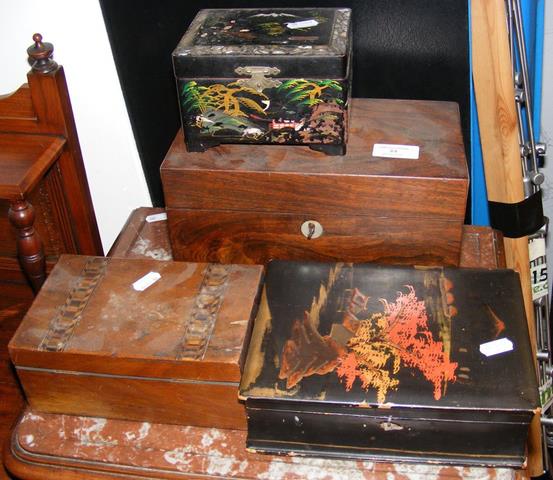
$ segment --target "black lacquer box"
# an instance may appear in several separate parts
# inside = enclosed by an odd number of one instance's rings
[[[351,80],[351,43],[350,10],[343,8],[291,8],[287,9],[209,9],[200,11],[173,53],[173,62],[186,145],[189,151],[203,151],[207,148],[223,143],[293,144],[306,145],[331,155],[344,154],[347,136],[347,117]]]
[[[262,452],[453,464],[521,467],[525,460],[525,443],[530,421],[539,404],[536,379],[518,275],[510,270],[492,270],[398,267],[369,265],[272,262],[269,267],[240,388],[240,397],[246,402],[249,449]]]

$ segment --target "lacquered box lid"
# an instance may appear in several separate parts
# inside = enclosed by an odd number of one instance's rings
[[[425,408],[445,412],[453,410],[529,412],[538,407],[537,384],[518,275],[512,270],[395,267],[391,266],[284,262],[277,261],[270,264],[241,382],[240,395],[245,399],[287,402],[385,408],[404,407]]]
[[[223,78],[236,76],[235,69],[240,66],[264,66],[278,68],[280,77],[305,76],[332,78],[346,78],[351,47],[350,8],[296,8],[278,9],[206,9],[199,12],[173,53],[175,73],[177,77],[194,77]]]

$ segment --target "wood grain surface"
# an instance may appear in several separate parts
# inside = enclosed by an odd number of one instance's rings
[[[171,463],[164,460],[166,454],[196,445],[199,450],[190,453],[188,458],[198,459],[200,471],[191,466],[186,478],[194,478],[195,473],[203,475],[211,463],[202,461],[210,458],[215,462],[248,460],[248,470],[255,476],[275,465],[289,465],[288,478],[294,478],[300,468],[312,475],[317,472],[324,476],[334,472],[342,476],[346,465],[342,462],[322,460],[303,460],[303,466],[298,466],[298,457],[277,457],[248,453],[244,449],[245,431],[218,430],[213,435],[223,435],[216,457],[204,455],[202,440],[212,429],[158,424],[151,424],[147,439],[142,439],[143,421],[100,420],[105,429],[92,435],[100,435],[83,445],[83,438],[74,432],[85,432],[100,419],[29,412],[17,426],[10,443],[5,450],[5,460],[9,469],[25,480],[65,479],[70,480],[121,478],[121,474],[133,478],[183,478],[182,463]],[[144,220],[149,215],[163,212],[163,210],[143,207],[133,211],[110,254],[116,257],[152,258],[153,253],[166,249],[168,244],[167,221],[149,223]],[[430,474],[440,479],[479,478],[488,475],[509,479],[522,478],[512,470],[490,470],[429,466],[411,466],[402,464],[364,463],[362,474],[356,470],[356,462],[346,461],[360,478],[375,479],[403,478],[408,474],[410,479],[425,480]],[[501,237],[495,246],[491,229],[487,227],[463,226],[461,265],[493,269],[498,260],[483,253],[501,249]],[[8,438],[8,429],[22,402],[9,390],[4,396],[6,409],[13,404],[9,418],[4,416],[4,439]],[[6,346],[17,325],[18,321],[11,321],[11,326],[2,337]],[[114,461],[107,467],[105,460],[109,456]],[[65,441],[60,441],[60,433],[63,426]],[[31,435],[34,441],[33,447],[26,441]],[[95,443],[99,438],[105,438],[108,442]],[[5,368],[9,360],[5,351]],[[0,329],[7,325],[0,322]],[[175,407],[182,411],[182,404]],[[159,454],[159,462],[153,457]],[[82,386],[85,376],[79,382]]]
[[[504,0],[472,0],[472,22],[473,72],[487,191],[489,200],[498,202],[515,203],[524,199],[523,180],[514,93],[514,83],[511,64],[505,6]],[[505,250],[507,266],[519,271],[530,335],[532,339],[536,339],[536,331],[530,277],[528,243],[527,237],[514,239],[505,238]],[[541,429],[538,421],[532,424],[529,439],[529,470],[531,475],[541,475],[543,468],[541,448]],[[535,341],[532,345],[535,353]]]
[[[33,298],[31,291],[16,287],[12,282],[5,283],[0,279],[0,445],[4,445],[11,435],[11,429],[16,422],[20,413],[25,405],[23,395],[8,355],[7,345]],[[0,461],[0,480],[10,479],[3,466]]]
[[[168,231],[167,219],[151,222],[146,219],[151,215],[158,215],[166,213],[164,208],[139,207],[130,214],[128,219],[110,250],[108,256],[112,257],[131,258],[151,258],[162,261],[168,260],[172,260],[172,253]]]
[[[226,261],[265,261],[270,258],[359,261],[385,260],[417,263],[458,265],[461,233],[467,199],[468,179],[457,106],[451,103],[391,100],[354,99],[352,103],[351,123],[347,155],[332,157],[298,146],[221,145],[202,153],[186,153],[182,134],[178,133],[161,167],[161,172],[169,218],[170,237],[175,259],[184,260],[216,259]],[[416,145],[420,147],[419,159],[382,158],[371,155],[375,143]],[[301,223],[309,219],[321,222],[325,232],[318,242],[307,243],[299,233]],[[395,223],[405,225],[406,233],[402,236]],[[445,229],[438,233],[437,222],[441,222]],[[214,224],[221,221],[218,233]]]
[[[74,414],[131,420],[143,422],[151,422],[246,430],[246,420],[244,407],[237,399],[238,382],[210,382],[190,381],[180,378],[170,378],[166,379],[110,375],[100,376],[78,372],[50,371],[42,369],[36,371],[18,368],[17,374],[23,386],[29,405],[38,412]]]
[[[467,179],[467,170],[459,121],[458,104],[446,102],[370,99],[354,98],[352,101],[347,155],[331,157],[303,146],[275,145],[222,145],[201,153],[186,153],[181,131],[177,134],[162,166],[162,176],[174,170],[194,171],[277,172],[294,174],[333,175],[389,176],[439,179],[448,178]],[[420,147],[420,157],[416,160],[396,158],[381,158],[371,156],[374,143],[415,145]]]
[[[236,391],[255,306],[263,270],[261,266],[217,266],[176,262],[161,262],[151,259],[122,259],[64,255],[59,260],[9,345],[10,354],[30,404],[49,412],[112,416],[134,419],[145,418],[172,423],[185,423],[240,428],[244,428],[244,415],[238,404]],[[160,273],[161,278],[144,291],[137,291],[130,285],[151,271]],[[95,278],[86,273],[96,260],[105,267]]]
[[[273,259],[287,259],[303,261],[346,261],[359,262],[374,261],[385,263],[431,265],[458,265],[462,230],[457,222],[434,219],[422,220],[410,217],[382,217],[343,215],[329,215],[322,212],[312,216],[305,214],[262,214],[258,212],[221,211],[196,209],[192,210],[168,208],[168,215],[174,258],[192,261],[208,261],[228,263],[264,264]],[[300,232],[302,223],[309,220],[316,220],[324,227],[324,233],[320,238],[308,239]]]
[[[34,71],[29,72],[27,78],[28,84],[24,85],[12,94],[0,97],[0,132],[17,132],[21,134],[28,134],[56,136],[64,139],[65,144],[58,161],[62,188],[67,198],[73,200],[67,202],[66,209],[71,220],[75,242],[80,253],[94,255],[103,253],[84,166],[63,68],[59,66],[55,71],[45,75]]]
[[[504,247],[504,238],[500,231],[494,230],[489,227],[481,226],[465,225],[463,228],[463,234],[461,248],[460,266],[471,268],[488,268],[492,269],[499,268],[506,268],[506,261]]]
[[[14,92],[4,95],[0,95],[0,128],[1,130],[4,122],[9,126],[9,122],[15,118],[26,119],[30,122],[36,122],[37,120],[28,85],[24,84]]]
[[[165,209],[148,207],[142,207],[133,211],[109,253],[109,256],[131,258],[143,258],[172,259],[168,229],[168,220],[162,220],[151,223],[145,220],[150,215],[165,213]],[[463,225],[462,232],[460,266],[472,268],[505,268],[505,256],[503,244],[503,237],[501,232],[483,226]],[[397,252],[398,259],[402,252]]]
[[[65,140],[61,137],[55,137],[43,135],[30,135],[7,133],[0,133],[0,198],[7,200],[16,200],[21,198],[33,189],[60,155],[65,144]]]

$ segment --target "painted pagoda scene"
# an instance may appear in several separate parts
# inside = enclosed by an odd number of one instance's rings
[[[259,90],[246,85],[239,80],[225,83],[217,83],[197,81],[182,82],[181,91],[182,110],[187,113],[187,136],[211,137],[225,142],[301,144],[312,143],[335,144],[343,143],[345,125],[345,101],[347,97],[344,83],[334,80],[320,80],[290,79],[281,81],[274,79],[264,79],[273,85],[277,85]]]

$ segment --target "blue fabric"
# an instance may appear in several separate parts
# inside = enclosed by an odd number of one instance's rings
[[[537,141],[539,139],[540,127],[542,87],[543,48],[544,32],[544,10],[545,0],[521,0],[524,31],[530,81],[533,115],[534,136]],[[487,196],[483,163],[473,82],[471,81],[470,91],[471,103],[470,119],[471,123],[471,223],[475,225],[489,225],[489,220]],[[471,73],[472,79],[472,52],[471,35],[469,34]],[[470,0],[468,0],[469,6],[469,17],[470,15]]]

